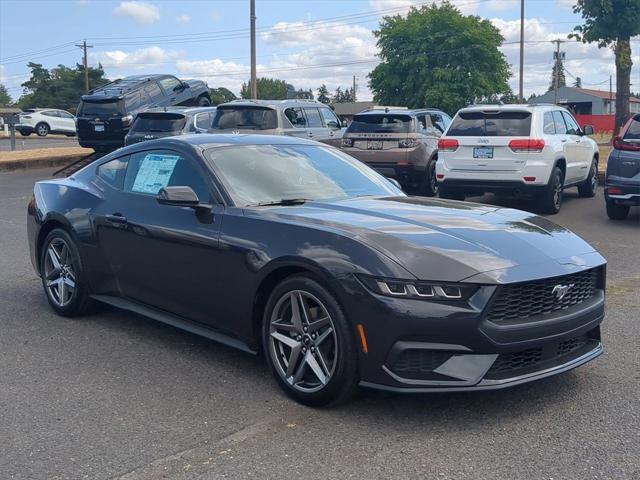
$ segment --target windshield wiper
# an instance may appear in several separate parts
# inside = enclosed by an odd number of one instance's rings
[[[282,199],[274,201],[256,203],[247,205],[247,207],[270,206],[287,206],[300,205],[305,203],[311,199],[299,198],[285,198],[287,199]]]

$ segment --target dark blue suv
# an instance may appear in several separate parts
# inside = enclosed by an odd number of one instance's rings
[[[615,137],[612,150],[608,160],[605,181],[605,192],[606,208],[609,218],[616,220],[626,219],[631,206],[640,206],[640,114],[635,114],[622,129],[619,136]]]

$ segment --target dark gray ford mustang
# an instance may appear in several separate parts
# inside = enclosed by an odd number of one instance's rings
[[[250,352],[263,352],[279,384],[292,398],[312,406],[346,401],[359,385],[403,392],[422,392],[497,389],[542,378],[580,366],[601,354],[600,325],[604,315],[605,260],[579,237],[541,217],[517,210],[467,203],[406,196],[387,179],[333,147],[289,137],[230,135],[192,135],[147,142],[118,150],[64,179],[37,182],[27,211],[30,253],[50,305],[59,315],[82,315],[101,302],[126,309]]]

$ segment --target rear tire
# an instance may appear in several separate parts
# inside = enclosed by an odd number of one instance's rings
[[[62,316],[71,317],[89,313],[95,308],[95,301],[90,298],[88,284],[79,252],[73,239],[64,229],[54,229],[46,236],[40,256],[40,270],[43,287],[49,304],[56,313]]]
[[[358,358],[354,333],[342,309],[333,295],[314,279],[303,275],[296,275],[286,279],[276,286],[270,295],[263,314],[262,341],[266,359],[276,380],[288,396],[300,403],[315,407],[334,405],[345,402],[356,393],[358,382]]]
[[[578,192],[581,197],[590,198],[594,197],[596,194],[598,182],[598,169],[597,160],[594,158],[587,178],[584,182],[578,185]]]
[[[209,106],[211,103],[209,99],[203,96],[198,99],[197,104],[199,106]]]
[[[46,123],[42,122],[36,125],[35,130],[37,135],[41,137],[46,137],[50,131],[49,127]]]
[[[629,213],[630,209],[630,205],[621,205],[617,204],[610,200],[606,200],[606,211],[609,218],[613,220],[622,220],[626,219]]]
[[[31,131],[22,130],[18,132],[23,136],[26,137],[31,135]]]
[[[541,195],[540,200],[542,213],[551,214],[557,214],[560,210],[563,193],[563,177],[562,170],[558,167],[554,167],[548,184],[543,194]]]
[[[437,159],[434,158],[428,165],[426,171],[426,177],[420,185],[419,188],[419,193],[421,196],[432,197],[437,195],[439,188],[436,176],[436,163]]]

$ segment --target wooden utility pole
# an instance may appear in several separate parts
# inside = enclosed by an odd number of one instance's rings
[[[610,75],[609,84],[609,115],[612,115],[612,104],[613,100],[612,85],[612,75]]]
[[[85,91],[88,92],[89,90],[89,82],[88,67],[87,48],[93,48],[93,45],[87,45],[86,39],[85,39],[82,44],[78,44],[74,45],[76,46],[83,49],[83,61],[85,80]]]
[[[551,42],[556,44],[555,60],[554,77],[554,104],[557,104],[558,100],[558,93],[560,72],[559,70],[561,54],[560,49],[560,44],[565,42],[562,40],[558,39]]]
[[[255,0],[250,0],[250,25],[251,35],[250,45],[251,53],[250,51],[251,74],[250,83],[251,99],[257,99],[257,86],[256,63],[256,27]]]
[[[354,74],[353,76],[353,101],[356,102],[356,78],[357,78]]]
[[[519,99],[520,103],[524,103],[523,85],[524,63],[524,0],[521,0],[521,4],[520,33],[520,53],[519,76]]]

